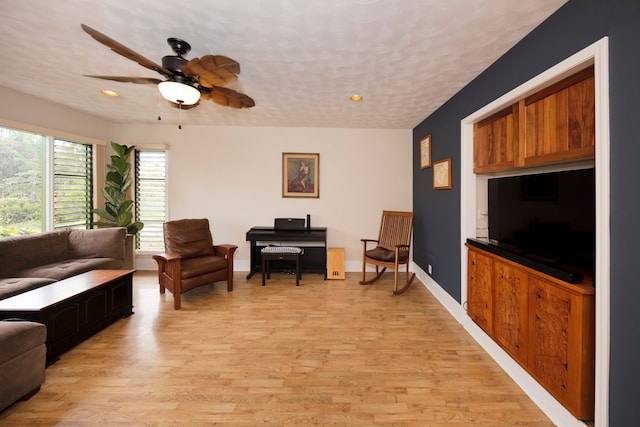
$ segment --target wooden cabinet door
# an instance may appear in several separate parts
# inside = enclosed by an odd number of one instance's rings
[[[510,354],[520,363],[526,366],[527,360],[528,319],[527,315],[528,281],[528,275],[526,271],[496,259],[494,263],[494,296],[493,315],[494,339]]]
[[[519,166],[526,166],[580,159],[595,157],[595,91],[593,66],[571,76],[529,97],[524,100],[524,152]]]
[[[518,139],[518,104],[514,104],[513,106],[499,112],[479,122],[474,125],[474,173],[489,172],[500,170],[513,169],[516,165],[517,155]]]
[[[467,302],[467,313],[477,325],[478,324],[487,334],[492,335],[492,280],[493,262],[491,257],[477,251],[469,249],[468,254],[468,279]]]
[[[530,278],[529,299],[529,371],[540,383],[579,419],[589,419],[593,417],[595,385],[594,328],[594,296],[574,294],[551,283],[533,276]]]

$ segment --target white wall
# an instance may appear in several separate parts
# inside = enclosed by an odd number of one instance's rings
[[[98,117],[4,87],[0,87],[0,126],[14,127],[29,131],[43,132],[63,138],[105,145],[110,139],[126,145],[165,144],[169,145],[169,201],[170,218],[206,217],[210,219],[215,242],[232,243],[240,246],[235,259],[237,271],[249,271],[249,244],[245,240],[246,231],[253,225],[272,225],[275,217],[305,217],[310,213],[312,226],[328,226],[328,246],[345,247],[346,271],[359,271],[361,267],[361,238],[376,238],[382,209],[412,210],[412,130],[406,130],[187,126],[180,130],[174,125],[155,124],[151,125],[115,124]],[[282,156],[284,152],[320,153],[320,197],[316,199],[282,198]],[[138,257],[137,269],[156,269],[155,262],[148,256]]]
[[[239,246],[235,259],[235,271],[249,271],[249,244],[245,239],[246,232],[254,225],[272,225],[275,217],[305,217],[310,213],[312,226],[328,226],[328,246],[345,247],[346,267],[347,271],[359,271],[361,267],[361,238],[377,238],[382,209],[412,210],[412,130],[239,127],[185,126],[179,131],[175,125],[147,125],[121,124],[115,126],[114,141],[126,145],[165,144],[169,145],[169,218],[209,217],[215,243],[232,243]],[[320,183],[318,199],[282,198],[282,156],[284,152],[320,153]],[[144,257],[138,257],[137,269],[155,269],[155,263]]]
[[[113,124],[109,121],[65,106],[4,87],[0,86],[0,125],[32,132],[39,132],[74,141],[94,143],[103,145],[109,142],[113,132]]]

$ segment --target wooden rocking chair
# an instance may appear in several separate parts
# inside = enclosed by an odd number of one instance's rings
[[[360,284],[364,285],[371,284],[381,277],[387,268],[394,268],[394,286],[393,293],[397,295],[408,289],[415,277],[415,273],[409,274],[410,251],[410,247],[412,235],[413,212],[383,211],[379,235],[378,240],[366,239],[360,239],[363,243],[363,257],[362,280]],[[399,265],[406,264],[406,277],[404,286],[398,290],[398,275]],[[366,281],[366,263],[375,264],[376,272],[376,276],[371,280]],[[377,244],[375,248],[368,249],[368,244],[374,242]],[[382,270],[378,269],[382,266]]]

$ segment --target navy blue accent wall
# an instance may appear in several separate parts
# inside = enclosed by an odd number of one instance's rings
[[[460,120],[547,69],[605,36],[609,36],[611,190],[610,194],[611,266],[610,394],[610,427],[637,425],[637,390],[640,380],[640,273],[637,250],[640,234],[640,0],[571,0],[473,81],[414,129],[414,172],[413,181],[415,222],[414,229],[414,260],[426,272],[428,263],[433,266],[433,277],[455,300],[460,301]],[[453,190],[432,190],[432,169],[421,170],[419,166],[419,140],[427,134],[432,134],[432,158],[437,160],[451,156],[453,162]]]

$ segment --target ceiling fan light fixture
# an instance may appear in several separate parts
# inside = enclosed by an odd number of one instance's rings
[[[364,98],[361,95],[355,94],[349,97],[350,100],[356,102],[360,101]]]
[[[105,89],[101,90],[101,92],[105,95],[112,97],[119,97],[120,95],[116,92],[111,90]]]
[[[158,87],[161,94],[165,99],[176,104],[189,105],[196,104],[200,98],[200,92],[194,87],[183,83],[172,81],[159,82]]]

